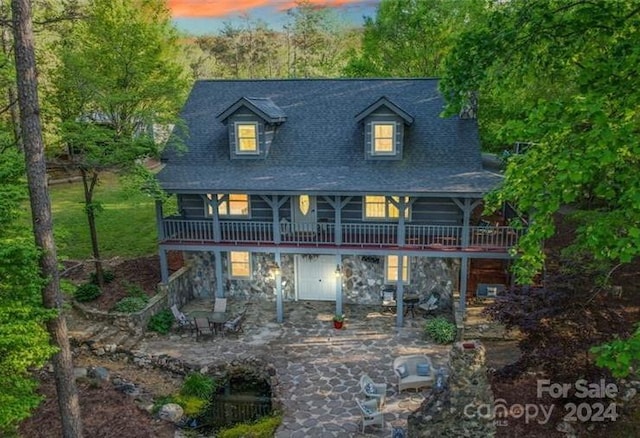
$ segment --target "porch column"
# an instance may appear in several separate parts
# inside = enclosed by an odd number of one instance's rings
[[[221,256],[222,252],[219,250],[214,250],[216,282],[216,286],[215,297],[224,298],[223,283],[224,283],[223,278],[222,265]]]
[[[462,248],[468,247],[470,243],[470,233],[471,235],[470,222],[471,213],[481,202],[480,198],[472,203],[471,198],[464,198],[463,202],[456,198],[451,198],[456,205],[462,210],[463,214],[463,221],[461,234],[460,239],[460,243]]]
[[[167,257],[167,252],[164,248],[160,247],[159,252],[160,269],[161,277],[161,281],[164,285],[168,284],[169,277],[169,273]]]
[[[334,236],[335,244],[339,246],[342,244],[342,230],[341,215],[341,211],[343,206],[340,199],[340,196],[335,196],[334,204],[335,218],[335,225]]]
[[[467,256],[462,256],[461,260],[460,281],[460,294],[459,311],[463,317],[466,312],[466,297],[467,291],[468,269],[468,264],[469,260]]]
[[[343,314],[343,296],[342,298],[343,277],[342,258],[340,254],[336,254],[336,305],[336,309],[335,313],[341,315]]]
[[[284,318],[282,289],[281,268],[281,255],[279,251],[276,251],[274,255],[276,265],[280,268],[275,271],[276,302],[277,322],[282,323]]]
[[[403,327],[403,319],[404,307],[403,296],[404,292],[403,287],[403,256],[398,254],[397,280],[396,283],[396,299],[397,303],[396,320],[396,327]]]
[[[156,221],[158,241],[162,242],[166,237],[164,233],[163,214],[163,206],[162,201],[156,199],[155,203]]]
[[[213,232],[213,236],[214,242],[221,242],[221,235],[219,215],[218,207],[219,205],[218,194],[211,194],[212,197],[209,202],[212,208]],[[224,195],[227,196],[227,201],[228,203],[228,195]]]
[[[279,213],[279,209],[278,196],[273,194],[270,205],[272,209],[272,217],[273,225],[272,223],[273,235],[273,243],[277,244],[281,243],[280,227],[279,220],[280,222]],[[278,264],[279,266],[279,261]]]
[[[405,201],[405,197],[401,195],[399,202],[398,208],[399,212],[398,226],[397,233],[397,240],[398,246],[404,246],[406,239],[405,216],[405,210],[407,207]]]

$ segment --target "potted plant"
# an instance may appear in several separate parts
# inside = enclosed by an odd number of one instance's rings
[[[334,328],[339,329],[340,329],[343,327],[344,319],[344,315],[342,314],[336,314],[333,316],[333,320]]]

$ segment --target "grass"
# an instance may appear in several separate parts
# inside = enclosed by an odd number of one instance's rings
[[[134,193],[123,188],[116,175],[106,173],[101,176],[99,186],[95,189],[94,200],[101,203],[103,210],[98,213],[96,220],[101,257],[105,259],[117,256],[128,258],[154,254],[157,250],[157,237],[154,200],[140,192]],[[82,182],[50,185],[54,231],[59,259],[86,259],[92,257],[92,252],[87,219],[84,210]]]

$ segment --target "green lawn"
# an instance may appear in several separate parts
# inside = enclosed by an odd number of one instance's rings
[[[95,189],[94,200],[102,204],[103,211],[99,212],[96,219],[101,256],[104,259],[116,256],[125,257],[134,257],[153,254],[157,251],[157,237],[154,200],[141,193],[132,193],[123,189],[116,176],[111,174],[103,174],[99,186]],[[87,220],[84,210],[82,182],[58,184],[50,187],[54,225],[54,232],[59,259],[83,259],[90,258],[92,253]]]

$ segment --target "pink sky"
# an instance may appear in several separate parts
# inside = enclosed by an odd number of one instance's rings
[[[295,1],[291,0],[168,0],[167,5],[171,9],[173,17],[223,17],[248,11],[257,8],[270,7],[282,11],[296,6]],[[310,0],[311,4],[316,4],[320,6],[339,7],[354,4],[371,3],[363,0]]]

